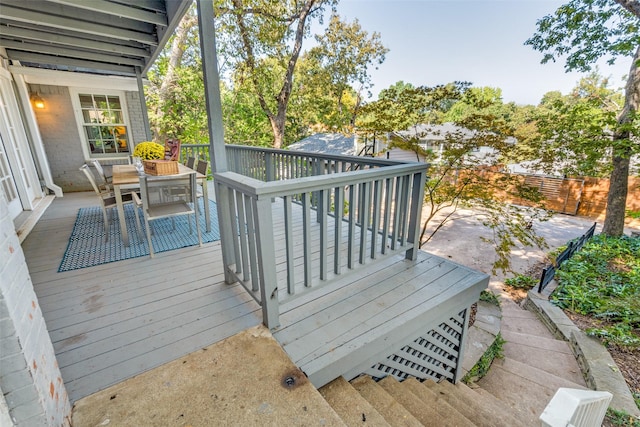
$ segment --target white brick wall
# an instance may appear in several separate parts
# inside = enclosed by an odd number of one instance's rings
[[[54,350],[33,287],[21,247],[12,221],[9,215],[4,195],[0,193],[0,388],[4,394],[9,414],[17,426],[60,426],[69,425],[71,414],[71,407],[56,360]]]

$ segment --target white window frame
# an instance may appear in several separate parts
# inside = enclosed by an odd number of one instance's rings
[[[133,152],[134,145],[132,138],[132,128],[129,120],[128,111],[128,106],[126,100],[125,92],[118,90],[94,88],[90,88],[70,87],[69,89],[73,108],[80,137],[82,150],[85,160],[95,159],[104,160],[116,160],[126,158]],[[102,95],[111,96],[119,96],[120,104],[122,111],[123,123],[127,130],[128,144],[129,151],[124,153],[113,153],[96,155],[90,151],[86,133],[84,127],[85,124],[79,97],[82,94]]]

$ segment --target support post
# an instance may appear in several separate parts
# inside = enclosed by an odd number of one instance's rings
[[[268,329],[273,329],[279,326],[279,303],[276,270],[275,251],[273,232],[272,210],[270,198],[262,199],[252,198],[255,222],[256,226],[255,232],[257,237],[257,255],[259,268],[261,301],[263,316],[263,322]]]
[[[215,34],[213,1],[207,0],[196,0],[199,24],[199,33],[205,93],[209,139],[209,160],[213,175],[227,171],[227,162],[224,141],[221,100]],[[217,202],[217,211],[220,230],[231,230],[231,218],[229,214],[229,199],[228,189],[224,186],[215,185],[215,193]],[[232,258],[233,244],[221,233],[222,256],[225,269],[225,282],[232,283],[231,274],[227,270]]]
[[[424,201],[424,188],[426,181],[426,170],[424,171],[413,175],[411,202],[409,216],[409,226],[407,236],[408,243],[411,243],[411,248],[406,251],[405,259],[416,260],[420,244],[420,230],[422,210]]]
[[[140,100],[140,106],[142,114],[142,118],[144,126],[146,139],[148,141],[152,141],[152,135],[151,133],[145,94],[144,93],[144,85],[142,79],[140,67],[135,67],[136,78]]]

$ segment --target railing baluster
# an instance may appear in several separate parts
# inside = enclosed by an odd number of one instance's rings
[[[387,253],[387,244],[389,237],[389,231],[391,208],[392,196],[392,179],[388,177],[385,181],[385,192],[384,197],[385,203],[384,207],[383,224],[382,234],[381,251],[382,255]]]
[[[231,228],[231,234],[229,237],[233,243],[233,254],[235,266],[235,273],[238,274],[242,272],[242,259],[240,255],[239,244],[242,242],[238,242],[237,223],[234,219],[236,218],[236,213],[234,209],[236,196],[242,198],[242,194],[236,195],[236,191],[231,189],[227,192],[228,194],[228,207]]]
[[[400,227],[400,216],[399,201],[402,196],[400,192],[401,188],[401,177],[394,177],[395,183],[395,203],[393,207],[393,217],[391,239],[392,237],[391,245],[391,249],[393,250],[397,249],[398,241],[398,234]]]
[[[334,222],[335,220],[334,229],[334,273],[337,275],[341,274],[342,270],[341,256],[342,248],[342,227],[343,217],[344,195],[344,188],[341,186],[335,188],[334,205]]]
[[[361,215],[360,243],[359,256],[359,264],[366,264],[366,251],[368,228],[369,222],[370,184],[372,184],[368,181],[361,184],[361,201],[360,205],[362,210]]]
[[[374,192],[372,212],[373,217],[372,220],[372,231],[371,244],[370,259],[377,259],[377,238],[379,231],[380,221],[381,201],[382,183],[377,179],[374,183]]]
[[[329,190],[322,189],[319,193],[321,208],[317,209],[322,212],[320,219],[319,217],[320,225],[320,280],[324,281],[327,280],[328,267],[327,264],[328,260],[327,251],[327,246],[328,232],[327,228],[328,216],[328,202]]]
[[[402,185],[400,204],[399,210],[401,215],[400,220],[400,242],[401,246],[405,246],[407,242],[408,215],[408,206],[411,195],[409,192],[410,186],[409,176],[405,175],[401,177]]]
[[[294,257],[293,244],[294,246],[293,235],[293,222],[292,213],[291,196],[283,196],[284,208],[284,216],[285,238],[286,267],[287,269],[287,287],[288,293],[292,295],[295,294]]]
[[[354,189],[355,185],[349,185],[349,202],[348,225],[348,260],[347,265],[349,269],[354,269],[354,252],[355,240],[356,218],[356,214],[355,205],[357,202]]]
[[[254,213],[253,209],[249,208],[246,211],[247,230],[248,238],[249,253],[252,290],[254,292],[259,290],[259,282],[258,271],[257,252],[256,231],[254,221]],[[244,198],[245,206],[249,207],[253,206],[250,195],[245,195]]]
[[[245,212],[244,201],[242,196],[236,197],[237,213],[237,217],[239,222],[239,233],[236,234],[239,236],[240,245],[240,249],[242,265],[241,269],[243,274],[243,281],[249,280],[249,267],[247,243],[247,234],[245,225],[244,225],[247,221]],[[238,273],[241,271],[237,271]]]
[[[310,193],[304,192],[302,195],[303,219],[303,242],[304,264],[304,283],[305,287],[311,287],[311,280],[312,270],[311,265],[311,252],[310,248],[311,240],[310,232],[311,226],[311,222],[310,218],[311,214],[310,209]]]

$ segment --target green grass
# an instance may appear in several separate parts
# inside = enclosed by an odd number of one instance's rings
[[[492,363],[495,358],[503,358],[503,347],[505,340],[498,334],[492,345],[487,350],[476,364],[461,380],[466,384],[470,384],[477,381],[486,375]]]
[[[565,262],[556,274],[559,286],[551,298],[554,303],[564,309],[603,321],[603,327],[593,328],[586,331],[590,335],[598,337],[607,345],[612,344],[627,348],[640,348],[640,239],[627,237],[613,238],[600,235],[593,238],[578,252],[570,259]]]
[[[606,414],[606,418],[613,426],[626,427],[640,427],[640,421],[631,416],[625,412],[609,408]]]

